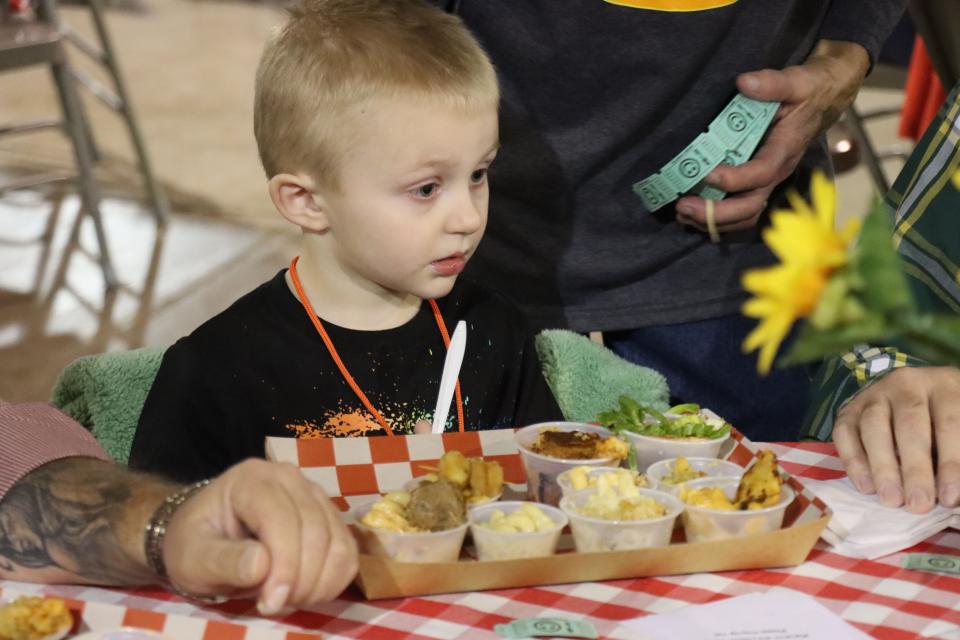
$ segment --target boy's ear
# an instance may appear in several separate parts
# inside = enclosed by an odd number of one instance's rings
[[[319,232],[325,231],[330,227],[323,198],[316,192],[316,186],[313,179],[302,174],[277,174],[270,178],[268,184],[269,194],[276,208],[284,218],[303,229]]]

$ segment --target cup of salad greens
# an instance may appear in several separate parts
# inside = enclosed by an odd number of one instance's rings
[[[731,425],[718,416],[696,404],[684,404],[671,407],[665,413],[644,405],[627,396],[620,396],[618,408],[597,415],[598,422],[626,440],[632,446],[628,464],[642,473],[652,464],[661,460],[683,456],[717,458],[724,442],[730,438]]]

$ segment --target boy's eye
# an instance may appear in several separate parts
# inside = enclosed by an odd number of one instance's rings
[[[483,181],[487,174],[487,168],[484,168],[475,170],[471,175],[470,178],[473,183],[479,183]]]
[[[414,195],[420,198],[429,198],[433,196],[436,192],[438,188],[438,183],[428,183],[417,187],[413,191]]]

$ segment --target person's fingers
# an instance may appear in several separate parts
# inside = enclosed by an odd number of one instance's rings
[[[242,475],[244,482],[240,488],[234,487],[229,496],[234,515],[267,548],[270,558],[270,568],[262,587],[257,607],[263,615],[273,615],[283,608],[298,577],[300,558],[302,524],[298,508],[281,484],[276,481],[276,474],[299,472],[293,465],[279,465],[259,462],[267,467],[263,470],[258,469],[250,463],[244,463],[244,468],[235,468],[227,473],[237,472]]]
[[[264,546],[253,540],[228,540],[193,533],[193,541],[178,549],[172,549],[165,555],[169,575],[177,587],[195,595],[220,595],[248,589],[259,585],[265,578],[270,565],[268,552]]]
[[[303,606],[312,602],[311,596],[321,578],[331,539],[331,530],[329,514],[324,507],[324,503],[316,499],[310,482],[296,469],[286,468],[277,476],[277,480],[286,490],[288,495],[295,505],[300,516],[301,542],[304,546],[298,549],[299,563],[297,579],[291,586],[291,590],[285,604],[294,607]]]
[[[785,103],[798,103],[809,97],[814,92],[813,76],[798,67],[791,67],[783,70],[766,69],[748,72],[739,75],[736,80],[737,89],[746,96],[760,101],[777,101]]]
[[[930,398],[930,408],[933,421],[938,453],[937,473],[938,487],[938,500],[943,506],[951,508],[960,505],[960,375],[951,376],[951,381],[936,387],[932,392]]]
[[[860,438],[859,422],[862,409],[860,404],[854,401],[845,406],[838,414],[834,424],[833,435],[833,440],[842,463],[851,481],[862,494],[873,494],[876,490],[870,470],[868,459]]]
[[[895,438],[899,454],[904,496],[907,510],[914,513],[926,513],[935,505],[935,490],[932,451],[932,426],[929,408],[929,399],[925,389],[919,388],[912,383],[910,376],[901,375],[899,385],[892,389],[890,399]]]
[[[353,581],[358,568],[358,553],[356,541],[341,517],[338,509],[317,486],[314,490],[314,497],[322,505],[330,524],[330,537],[325,556],[321,558],[322,564],[321,574],[309,597],[309,603],[328,601],[336,597]]]
[[[887,400],[884,396],[865,403],[860,415],[859,428],[861,440],[868,459],[875,486],[882,503],[889,507],[900,507],[903,502],[903,493],[899,466],[895,452],[891,409]]]
[[[770,191],[767,187],[730,197],[714,204],[714,217],[718,231],[724,233],[753,227],[765,208]],[[703,232],[707,232],[706,209],[706,202],[702,197],[687,196],[677,202],[678,222],[692,226]]]
[[[749,191],[765,187],[771,190],[793,169],[788,164],[788,159],[796,154],[798,145],[792,142],[792,137],[783,133],[778,134],[773,129],[770,135],[757,151],[752,159],[738,166],[720,165],[708,174],[705,181],[710,185],[732,194]]]
[[[420,419],[415,423],[414,434],[428,434],[432,433],[432,424],[428,421]]]

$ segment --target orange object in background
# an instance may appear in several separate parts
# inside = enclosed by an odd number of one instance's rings
[[[928,55],[922,39],[918,36],[916,39],[909,67],[905,91],[905,98],[898,131],[900,136],[918,141],[934,118],[939,108],[946,98],[946,93]]]

